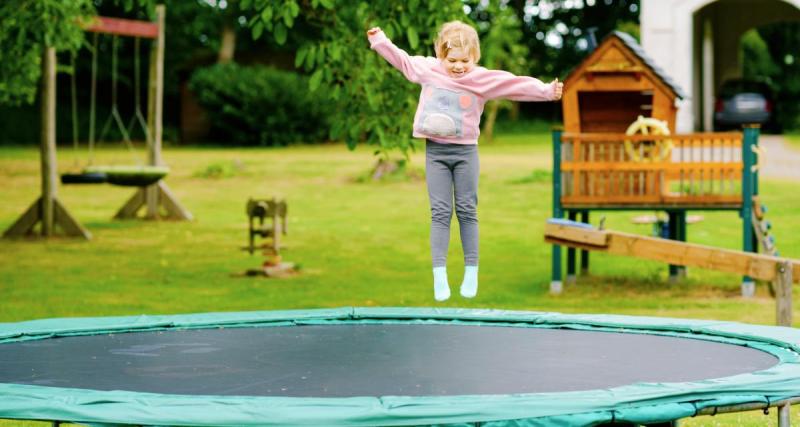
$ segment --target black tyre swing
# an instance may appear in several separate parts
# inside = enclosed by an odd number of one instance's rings
[[[92,62],[89,140],[89,165],[79,172],[68,172],[60,176],[61,184],[92,184],[107,183],[119,186],[145,187],[156,183],[169,173],[169,168],[165,166],[142,165],[119,165],[113,166],[91,165],[94,157],[97,80],[97,68],[98,34],[95,32],[91,50]],[[137,124],[143,130],[148,146],[151,142],[148,127],[141,110],[140,91],[140,39],[135,37],[134,74],[134,115],[126,128],[123,122],[118,108],[117,97],[117,62],[118,38],[115,34],[112,39],[112,64],[111,111],[98,138],[101,142],[106,135],[113,121],[130,151],[135,154],[135,149],[131,140],[131,132]],[[78,128],[75,53],[72,58],[71,87],[73,134],[73,144],[76,151],[78,147]]]
[[[83,172],[75,173],[64,173],[60,175],[60,180],[62,184],[99,184],[107,182],[107,174],[100,172],[90,173],[85,170]]]

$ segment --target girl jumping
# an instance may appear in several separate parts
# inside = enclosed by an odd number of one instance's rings
[[[411,56],[391,42],[379,27],[370,28],[367,33],[371,47],[404,75],[410,81],[422,86],[413,126],[413,137],[426,138],[426,178],[431,210],[431,229],[430,238],[434,284],[434,296],[437,301],[448,300],[450,293],[446,270],[446,259],[449,243],[451,219],[454,205],[460,228],[460,235],[464,254],[465,270],[460,292],[463,297],[472,299],[478,292],[478,221],[477,216],[479,163],[477,147],[480,119],[485,103],[489,100],[501,98],[516,101],[552,101],[561,99],[563,84],[556,79],[548,85],[533,77],[517,76],[505,71],[490,70],[477,65],[480,55],[479,38],[474,28],[460,21],[443,24],[434,45],[436,57]]]

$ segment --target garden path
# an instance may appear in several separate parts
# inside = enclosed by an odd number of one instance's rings
[[[782,135],[759,135],[759,145],[765,149],[765,161],[761,173],[763,178],[772,178],[800,180],[800,150],[790,146],[785,140]]]

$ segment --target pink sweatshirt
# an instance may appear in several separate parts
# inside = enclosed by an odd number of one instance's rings
[[[554,84],[546,84],[535,78],[515,75],[506,71],[492,70],[477,66],[463,76],[456,78],[449,76],[439,59],[431,57],[411,56],[391,42],[382,31],[368,37],[372,48],[396,68],[402,72],[409,81],[420,84],[422,88],[414,121],[413,137],[430,139],[439,143],[478,144],[480,118],[487,100],[502,98],[518,101],[554,101]]]

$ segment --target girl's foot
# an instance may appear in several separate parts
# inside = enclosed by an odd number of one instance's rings
[[[434,296],[436,301],[444,301],[450,298],[450,290],[447,277],[446,267],[433,267],[434,283]]]
[[[478,266],[466,266],[463,281],[461,285],[460,292],[463,297],[468,298],[472,298],[476,296],[478,288]]]

